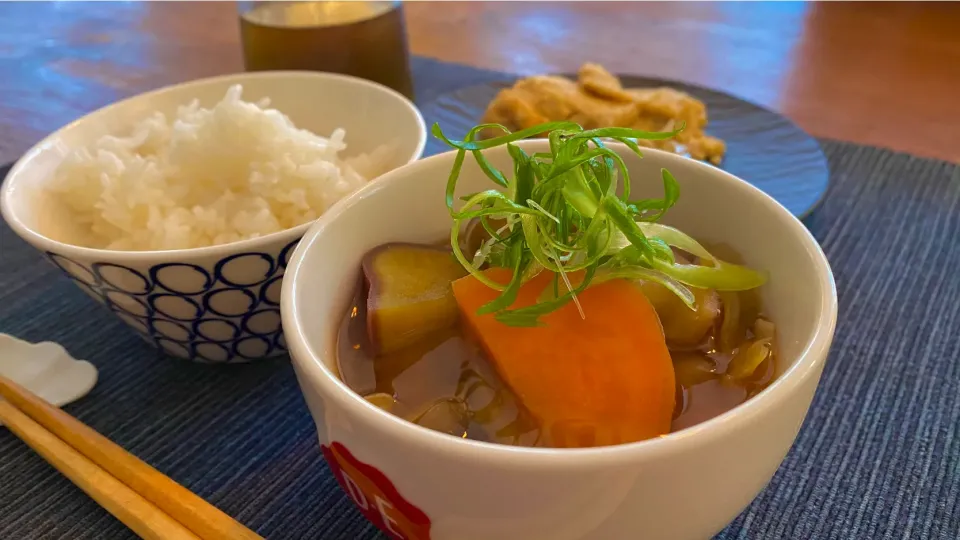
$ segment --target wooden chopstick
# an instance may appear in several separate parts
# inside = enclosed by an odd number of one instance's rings
[[[258,535],[215,507],[89,427],[10,380],[0,375],[0,395],[10,403],[0,403],[0,418],[16,434],[109,511],[143,537],[160,539],[199,538],[205,540],[263,540]],[[127,505],[133,498],[120,487],[138,496],[139,500],[166,514],[170,521],[179,522],[184,533],[168,533],[169,528],[156,533],[153,525],[164,527],[171,525],[145,507],[137,507],[139,514],[131,514]],[[94,468],[98,468],[110,474],[99,474]]]
[[[200,540],[197,536],[175,520],[34,421],[7,401],[0,399],[0,419],[9,429],[97,502],[141,537],[150,540]]]

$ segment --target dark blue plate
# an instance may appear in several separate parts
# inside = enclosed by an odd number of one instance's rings
[[[688,93],[705,102],[708,113],[707,133],[725,140],[728,149],[720,168],[755,185],[773,197],[799,218],[806,217],[816,206],[828,188],[829,171],[826,159],[817,141],[785,117],[768,109],[725,93],[680,82],[626,75],[620,75],[623,86],[628,88],[668,86]],[[499,90],[512,85],[514,80],[506,79],[465,87],[435,96],[420,106],[429,128],[435,121],[451,136],[461,136],[480,121],[487,106]],[[427,148],[427,155],[449,149],[431,136]]]

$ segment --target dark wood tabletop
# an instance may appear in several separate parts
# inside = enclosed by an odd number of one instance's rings
[[[410,3],[405,6],[412,53],[471,65],[524,74],[573,71],[584,61],[600,62],[613,71],[682,80],[722,90],[782,112],[814,135],[885,147],[960,162],[960,30],[960,3],[609,3],[530,2]],[[0,3],[0,163],[14,159],[49,132],[110,102],[156,87],[197,78],[242,70],[236,6],[232,3],[131,2],[115,3],[53,2]]]

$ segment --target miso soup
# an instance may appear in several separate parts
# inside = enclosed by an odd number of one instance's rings
[[[436,123],[432,133],[459,152],[446,184],[445,202],[451,219],[450,236],[434,245],[385,244],[365,255],[356,299],[343,320],[339,338],[339,372],[346,384],[372,403],[408,421],[456,437],[513,445],[571,448],[617,445],[663,436],[717,416],[750,399],[773,379],[776,369],[774,324],[763,316],[757,293],[768,275],[718,255],[681,230],[658,223],[680,198],[681,184],[666,170],[661,170],[662,198],[637,199],[631,194],[632,180],[621,157],[603,141],[617,140],[620,153],[642,153],[636,139],[667,139],[679,132],[651,133],[623,128],[586,129],[572,122],[555,122],[512,133],[496,125],[477,126],[460,141],[448,139]],[[457,196],[458,181],[469,153],[494,188]],[[549,151],[529,155],[514,141],[544,133],[550,141]],[[483,152],[505,144],[513,168],[498,170]],[[483,129],[504,132],[477,143],[472,139]],[[709,220],[709,208],[699,218]]]
[[[436,325],[416,341],[387,352],[378,352],[371,343],[368,313],[368,286],[372,280],[364,277],[341,325],[338,341],[339,376],[355,391],[376,405],[410,422],[458,437],[503,444],[527,446],[591,446],[553,440],[538,418],[525,409],[522,399],[505,384],[474,335],[456,311],[445,311],[453,319]],[[680,430],[728,411],[758,393],[775,377],[776,363],[773,324],[761,315],[759,298],[755,291],[733,293],[697,292],[700,303],[694,311],[677,301],[672,301],[663,289],[639,282],[634,285],[645,291],[658,310],[675,375],[675,403],[669,431]],[[426,254],[439,254],[452,260],[452,255],[433,246],[392,244],[373,251],[365,264],[367,272],[411,273],[424,283],[438,266]],[[413,308],[399,316],[411,321],[437,321],[443,318]],[[394,260],[375,269],[370,259],[389,252]],[[740,372],[731,374],[731,360],[739,356]],[[449,276],[438,270],[437,281],[449,280]],[[603,370],[600,363],[592,369]]]

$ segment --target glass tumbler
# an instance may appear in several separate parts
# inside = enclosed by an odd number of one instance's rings
[[[238,3],[242,44],[245,66],[248,71],[279,70],[306,70],[332,72],[356,76],[388,86],[412,99],[413,92],[406,32],[402,6],[399,1],[251,1]]]

